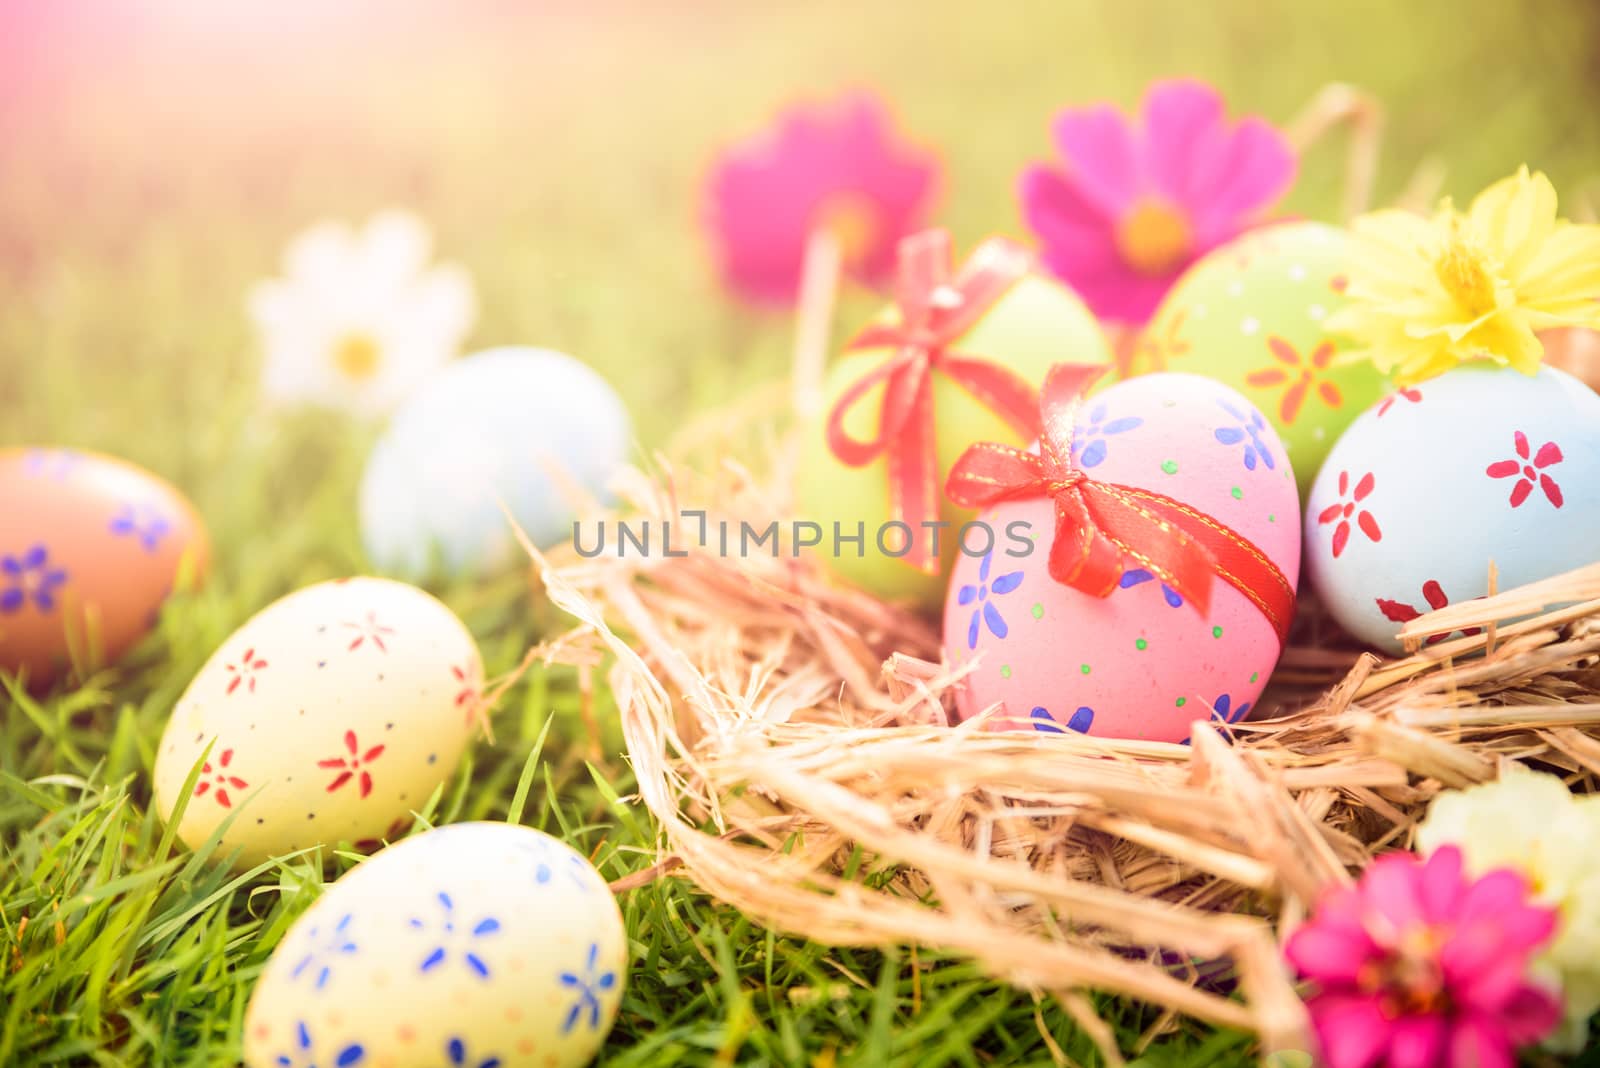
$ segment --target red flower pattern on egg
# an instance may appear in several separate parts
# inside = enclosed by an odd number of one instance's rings
[[[1257,388],[1288,385],[1280,401],[1279,416],[1285,425],[1292,424],[1299,414],[1312,386],[1326,406],[1337,408],[1343,404],[1343,395],[1335,383],[1319,376],[1328,370],[1336,351],[1332,341],[1323,341],[1304,358],[1287,340],[1275,336],[1268,339],[1267,346],[1278,365],[1269,365],[1246,376],[1246,383]]]
[[[1375,489],[1375,476],[1370,472],[1364,474],[1356,483],[1352,494],[1349,473],[1341,470],[1338,481],[1339,501],[1324,508],[1318,517],[1319,526],[1336,523],[1332,541],[1332,555],[1336,558],[1341,555],[1350,538],[1353,517],[1356,525],[1372,542],[1380,542],[1382,538],[1381,530],[1375,517],[1370,510],[1359,506]]]
[[[362,622],[345,621],[342,625],[345,629],[357,631],[356,635],[348,646],[347,651],[354,651],[360,648],[370,640],[379,651],[386,654],[388,650],[384,640],[386,636],[394,635],[394,629],[380,624],[376,618],[375,612],[369,611]]]
[[[237,663],[226,664],[225,669],[231,677],[225,692],[231,696],[243,686],[250,694],[256,691],[256,672],[265,669],[269,666],[267,659],[258,657],[253,647],[246,650]]]
[[[1386,397],[1380,404],[1377,411],[1377,418],[1383,417],[1399,400],[1403,399],[1413,404],[1422,402],[1422,395],[1420,390],[1408,387],[1400,389]]]
[[[480,693],[478,686],[472,682],[468,670],[462,666],[451,666],[451,673],[460,688],[454,699],[455,706],[465,709],[467,723],[471,724],[477,719]]]
[[[1564,506],[1564,498],[1560,486],[1544,469],[1560,464],[1564,459],[1562,451],[1554,441],[1546,441],[1529,459],[1532,451],[1528,437],[1522,430],[1514,432],[1515,458],[1495,462],[1486,468],[1486,474],[1493,479],[1516,477],[1509,499],[1510,507],[1517,508],[1527,501],[1536,485],[1541,489],[1549,502],[1558,509]]]
[[[201,797],[213,791],[212,796],[222,808],[231,808],[231,799],[228,793],[228,789],[242,790],[248,788],[248,783],[237,775],[231,774],[228,770],[233,758],[234,750],[230,748],[222,751],[217,762],[218,766],[214,768],[209,760],[202,765],[202,776],[213,776],[209,779],[202,778],[194,790],[194,797]]]
[[[353,780],[358,782],[360,797],[364,799],[371,793],[373,782],[367,766],[383,755],[386,746],[381,744],[361,750],[356,733],[351,730],[345,732],[344,739],[347,755],[333,757],[319,761],[317,766],[326,769],[339,769],[339,774],[324,788],[330,793],[338,790]]]
[[[1398,623],[1405,623],[1418,618],[1425,613],[1412,605],[1394,600],[1379,598],[1376,602],[1381,613],[1389,620]],[[1430,610],[1440,610],[1451,603],[1437,580],[1429,580],[1422,586],[1422,594]],[[1424,644],[1430,645],[1444,641],[1451,635],[1447,632],[1428,636]],[[1477,627],[1459,631],[1463,637],[1470,637],[1480,633],[1482,629]]]

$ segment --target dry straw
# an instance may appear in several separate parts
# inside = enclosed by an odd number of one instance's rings
[[[1408,846],[1414,823],[1439,790],[1494,778],[1501,760],[1529,760],[1585,784],[1600,765],[1600,565],[1418,618],[1402,634],[1414,643],[1434,632],[1481,629],[1395,661],[1327,644],[1332,629],[1306,610],[1260,708],[1276,717],[1220,729],[1197,723],[1192,746],[1054,734],[986,731],[981,723],[950,724],[950,689],[960,680],[940,664],[937,635],[926,620],[827,582],[805,558],[721,555],[715,537],[681,557],[538,558],[549,596],[583,625],[559,645],[561,658],[592,667],[602,646],[615,656],[609,672],[641,798],[661,826],[663,865],[768,925],[833,944],[919,944],[969,956],[1005,982],[1057,996],[1079,1016],[1088,1009],[1080,990],[1112,991],[1211,1022],[1258,1031],[1265,1051],[1306,1048],[1306,1018],[1277,945],[1327,885],[1349,879],[1377,851]],[[703,507],[710,522],[765,524],[788,513],[783,498],[727,458],[750,450],[704,423],[690,433],[717,461],[709,478],[664,461],[657,479],[632,472],[621,487],[631,517],[698,527],[680,513]]]
[[[1145,1042],[1181,1014],[1258,1033],[1264,1053],[1308,1048],[1307,1017],[1278,946],[1326,886],[1349,880],[1376,852],[1409,846],[1415,823],[1438,791],[1494,778],[1503,761],[1531,761],[1587,789],[1600,774],[1600,563],[1528,587],[1449,607],[1407,623],[1402,634],[1416,655],[1387,661],[1352,648],[1307,604],[1257,713],[1274,716],[1225,728],[1197,722],[1192,746],[986,729],[981,720],[952,725],[950,692],[960,679],[940,662],[938,635],[925,619],[827,582],[812,562],[685,545],[683,511],[703,509],[709,525],[749,523],[756,531],[789,516],[788,442],[778,438],[787,390],[781,386],[687,426],[655,477],[632,471],[619,488],[631,520],[675,521],[678,557],[534,555],[550,598],[581,626],[545,652],[589,671],[610,651],[610,677],[641,799],[661,827],[661,862],[626,885],[672,871],[769,926],[833,944],[916,944],[970,957],[999,979],[1058,999],[1116,1065],[1122,1053],[1081,992],[1109,991],[1165,1007]],[[1365,204],[1380,119],[1369,97],[1332,86],[1291,125],[1305,143],[1341,122],[1355,129],[1349,165],[1352,211]],[[795,396],[814,409],[818,358],[802,358]],[[774,457],[761,479],[730,457]],[[1421,645],[1427,636],[1475,628],[1478,634]],[[827,331],[802,331],[802,348],[817,348]]]

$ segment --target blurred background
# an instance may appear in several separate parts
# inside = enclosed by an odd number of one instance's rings
[[[730,3],[288,2],[165,0],[54,3],[0,0],[0,444],[54,441],[114,451],[186,484],[214,480],[253,407],[259,362],[243,307],[250,284],[276,272],[285,241],[327,215],[359,221],[388,205],[415,210],[435,227],[438,257],[463,263],[476,279],[481,310],[470,348],[514,341],[562,348],[593,364],[624,393],[645,445],[658,444],[688,412],[783,373],[790,341],[784,316],[741,309],[719,291],[697,223],[698,186],[714,150],[760,126],[779,104],[865,85],[889,98],[909,136],[942,151],[948,177],[940,212],[963,243],[992,231],[1021,234],[1012,185],[1021,164],[1048,154],[1048,119],[1058,107],[1103,98],[1131,107],[1150,78],[1190,73],[1220,84],[1234,108],[1284,122],[1325,82],[1348,81],[1377,93],[1388,111],[1378,195],[1394,195],[1425,159],[1446,163],[1446,190],[1465,196],[1524,161],[1548,171],[1569,202],[1600,176],[1600,5],[1588,0],[1186,2],[1182,0],[1079,2]],[[1328,218],[1337,202],[1343,151],[1337,137],[1308,157],[1289,209]],[[871,306],[858,294],[842,313],[847,324]]]

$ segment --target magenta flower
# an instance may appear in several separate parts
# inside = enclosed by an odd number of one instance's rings
[[[1052,130],[1062,165],[1036,163],[1025,168],[1018,185],[1023,216],[1040,241],[1044,264],[1077,291],[1101,318],[1139,326],[1148,320],[1170,286],[1195,259],[1256,224],[1291,185],[1298,165],[1292,148],[1276,130],[1257,116],[1228,123],[1219,92],[1195,80],[1158,81],[1147,91],[1137,123],[1106,104],[1060,112]]]
[[[826,106],[794,107],[780,114],[767,129],[724,150],[712,169],[706,188],[705,221],[724,282],[739,295],[759,303],[788,304],[796,299],[808,236],[820,227],[831,231],[838,242],[846,274],[875,286],[892,279],[898,240],[924,227],[939,183],[939,166],[934,153],[899,139],[883,102],[868,93],[855,93]]]
[[[1288,959],[1316,988],[1307,1002],[1328,1068],[1513,1068],[1515,1048],[1545,1037],[1561,1020],[1561,1004],[1554,993],[1527,980],[1528,962],[1555,930],[1556,912],[1528,903],[1528,887],[1520,873],[1501,868],[1475,880],[1464,878],[1460,849],[1446,845],[1425,861],[1411,854],[1388,854],[1372,862],[1357,886],[1336,888],[1324,896],[1313,919],[1293,934],[1286,947]]]

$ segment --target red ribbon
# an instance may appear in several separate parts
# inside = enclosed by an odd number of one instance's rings
[[[865,466],[881,454],[887,457],[891,518],[911,527],[913,541],[906,559],[925,573],[937,573],[938,560],[922,522],[937,522],[939,505],[937,459],[931,373],[936,368],[996,413],[1026,440],[1038,434],[1038,394],[1028,382],[1004,366],[979,357],[951,352],[948,347],[966,333],[1032,266],[1032,255],[1019,245],[996,237],[981,244],[960,271],[952,276],[951,238],[944,230],[928,230],[900,242],[896,294],[899,322],[868,325],[849,345],[850,349],[895,347],[895,355],[852,384],[840,397],[829,414],[826,431],[829,448],[840,461],[851,467]],[[846,414],[869,390],[884,382],[876,437],[865,441],[853,437],[843,428]]]
[[[1213,577],[1222,578],[1252,601],[1272,624],[1281,644],[1286,641],[1294,607],[1295,591],[1279,568],[1255,545],[1217,520],[1167,496],[1136,487],[1096,481],[1073,463],[1073,435],[1082,395],[1106,369],[1099,365],[1059,364],[1052,368],[1042,394],[1043,430],[1038,454],[990,443],[974,444],[955,464],[948,479],[947,493],[958,505],[979,510],[1007,500],[1047,497],[1055,503],[1056,527],[1049,562],[1050,575],[1057,581],[1100,598],[1116,590],[1130,557],[1193,604],[1202,614],[1207,613]]]

